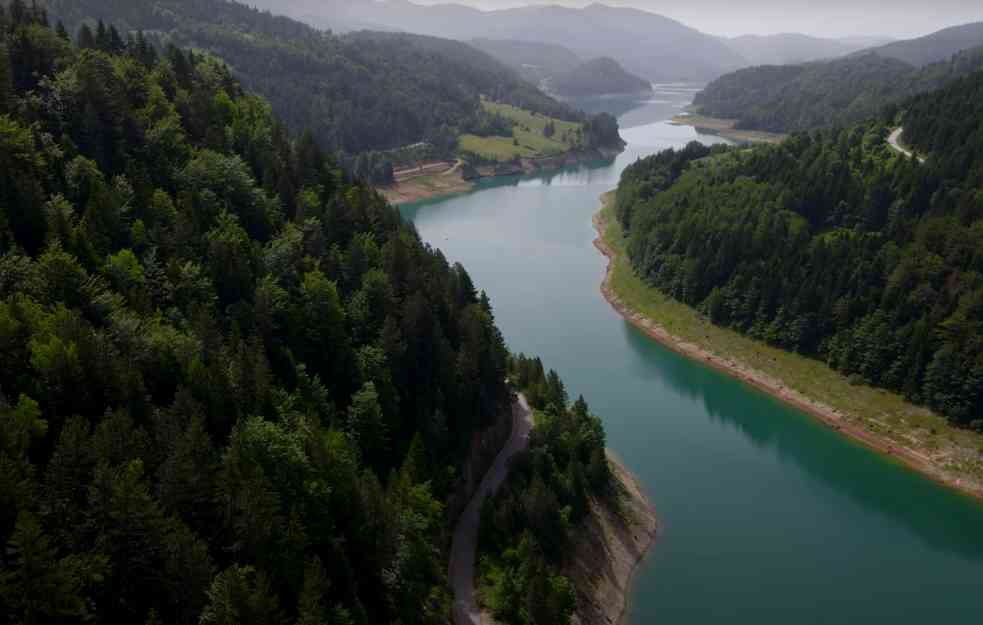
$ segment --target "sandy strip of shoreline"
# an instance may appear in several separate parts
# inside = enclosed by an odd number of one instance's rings
[[[609,261],[601,288],[604,297],[621,316],[643,332],[663,345],[685,356],[706,364],[817,418],[834,429],[858,441],[871,449],[893,457],[909,467],[945,485],[977,498],[983,499],[983,485],[971,482],[950,473],[919,451],[896,443],[868,430],[860,424],[849,421],[846,415],[835,409],[787,387],[781,380],[751,368],[732,359],[722,357],[702,347],[673,335],[652,319],[632,309],[613,292],[610,283],[615,254],[603,239],[607,226],[600,213],[594,215],[593,224],[599,235],[593,244]]]
[[[463,179],[459,170],[455,168],[447,172],[410,177],[387,186],[376,188],[390,204],[396,205],[468,192],[474,188],[474,183]]]
[[[703,133],[716,135],[740,143],[768,143],[775,144],[783,142],[787,135],[757,130],[743,130],[735,128],[737,120],[724,119],[707,117],[696,114],[676,115],[669,124],[680,126],[690,126]]]

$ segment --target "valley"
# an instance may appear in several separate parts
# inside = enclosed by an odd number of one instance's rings
[[[951,0],[924,5],[856,0],[840,9],[801,0],[767,0],[738,7],[711,0],[655,7],[646,1],[536,4],[528,0],[212,0],[0,0],[0,625],[111,623],[198,625],[542,625],[976,623],[983,620],[983,17],[983,7]]]

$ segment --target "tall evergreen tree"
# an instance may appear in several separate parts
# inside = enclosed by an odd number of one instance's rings
[[[5,45],[0,44],[0,114],[8,113],[13,103],[13,80],[10,56]]]
[[[77,38],[79,49],[95,49],[97,46],[96,38],[91,28],[88,23],[84,23],[80,26]]]

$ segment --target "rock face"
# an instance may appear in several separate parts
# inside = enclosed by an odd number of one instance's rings
[[[563,572],[573,582],[577,592],[577,608],[572,621],[572,625],[621,625],[628,607],[633,575],[654,543],[659,529],[655,512],[634,477],[614,456],[609,453],[609,460],[623,491],[618,506],[596,500],[592,501],[591,512],[574,538],[573,556]]]
[[[563,96],[576,97],[651,92],[651,83],[626,71],[617,61],[608,57],[601,57],[586,62],[570,71],[555,77],[550,81],[550,87],[556,93]]]

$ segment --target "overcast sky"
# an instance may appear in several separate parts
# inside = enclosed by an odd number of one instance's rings
[[[605,4],[637,7],[676,19],[705,32],[728,36],[743,34],[767,34],[785,32],[797,32],[823,36],[884,35],[900,38],[908,38],[930,33],[948,26],[983,20],[983,0],[604,0]],[[590,0],[525,1],[521,0],[411,0],[420,3],[456,2],[486,9],[501,8],[531,4],[561,4],[569,6],[585,6]]]

